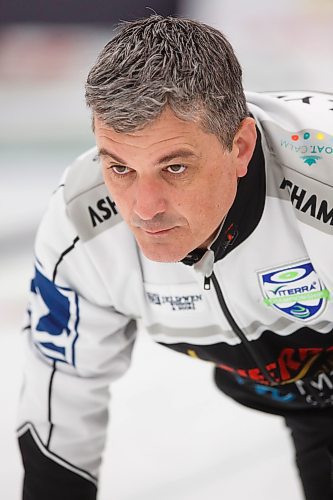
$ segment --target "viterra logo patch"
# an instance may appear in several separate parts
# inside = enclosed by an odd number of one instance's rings
[[[314,319],[322,313],[330,296],[329,291],[326,289],[317,275],[310,261],[303,261],[295,264],[264,272],[258,272],[261,287],[264,297],[264,304],[269,307],[272,307],[285,316],[302,322]]]

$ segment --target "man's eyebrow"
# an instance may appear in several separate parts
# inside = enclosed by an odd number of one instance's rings
[[[104,148],[101,148],[98,152],[98,157],[100,158],[104,156],[112,158],[112,159],[121,164],[126,164],[126,162],[113,153],[108,151]]]
[[[167,163],[177,158],[183,159],[194,158],[198,159],[198,155],[193,152],[186,149],[180,149],[169,153],[169,154],[165,155],[158,159],[157,163],[159,164],[163,163]]]
[[[157,160],[157,164],[167,163],[177,158],[183,159],[194,158],[198,159],[198,155],[186,149],[180,149],[169,153],[163,156]],[[125,165],[127,162],[123,160],[115,154],[109,151],[102,147],[98,152],[98,157],[102,157],[105,156],[111,158],[115,161]]]

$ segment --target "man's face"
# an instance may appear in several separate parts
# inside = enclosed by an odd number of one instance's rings
[[[245,175],[255,142],[255,127],[252,118],[245,119],[236,135],[232,151],[227,151],[215,135],[204,131],[197,122],[180,120],[168,107],[163,112],[160,117],[140,130],[129,133],[117,133],[95,117],[95,132],[105,183],[122,216],[134,235],[139,246],[146,257],[151,260],[165,262],[175,262],[180,260],[196,247],[206,247],[212,241],[221,222],[231,206],[235,197],[238,177]]]

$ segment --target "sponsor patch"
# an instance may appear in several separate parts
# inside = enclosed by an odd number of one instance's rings
[[[75,343],[78,337],[79,309],[77,294],[72,289],[57,286],[47,278],[36,268],[36,273],[31,285],[31,291],[34,297],[34,305],[31,316],[32,324],[33,340],[36,346],[46,357],[75,366]]]
[[[146,296],[149,303],[154,309],[155,311],[164,312],[202,312],[205,308],[202,293],[198,290],[196,284],[195,286],[184,284],[174,287],[166,285],[161,285],[157,286],[149,284],[145,284],[146,292]]]
[[[292,153],[297,154],[304,163],[310,167],[316,164],[325,157],[327,158],[331,158],[333,154],[333,137],[321,131],[309,129],[310,130],[304,130],[288,135],[281,137],[280,147]]]
[[[278,165],[280,170],[287,172],[286,168],[288,168],[288,174],[300,173],[299,182],[295,182],[298,186],[302,186],[302,180],[308,181],[309,192],[314,184],[316,184],[315,189],[319,194],[331,189],[332,185],[333,151],[333,136],[326,132],[316,129],[286,130],[269,121],[263,121],[265,133],[269,148]],[[318,180],[321,184],[313,183],[313,180]],[[330,193],[327,198],[327,202],[331,200]]]
[[[311,320],[319,316],[324,310],[330,295],[317,275],[310,260],[306,260],[267,271],[258,273],[260,284],[264,297],[264,302],[267,306],[272,307],[285,316],[304,322]]]

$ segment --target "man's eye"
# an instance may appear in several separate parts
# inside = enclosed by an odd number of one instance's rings
[[[129,167],[118,165],[114,165],[109,167],[114,173],[118,175],[122,175],[126,174],[130,171]]]
[[[166,168],[167,171],[174,174],[179,174],[183,173],[186,169],[186,168],[184,165],[180,164],[174,164],[176,165],[171,165],[167,167]]]

